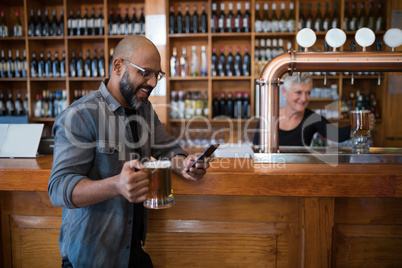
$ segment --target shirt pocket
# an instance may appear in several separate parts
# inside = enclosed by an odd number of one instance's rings
[[[94,164],[97,166],[101,178],[111,177],[120,173],[122,168],[122,163],[125,163],[119,159],[123,156],[119,153],[122,152],[121,146],[118,142],[100,140],[97,143],[96,163]]]

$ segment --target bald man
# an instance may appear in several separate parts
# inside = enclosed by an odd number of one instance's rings
[[[185,179],[197,181],[203,177],[209,165],[208,161],[203,164],[199,163],[187,173],[188,168],[196,160],[196,156],[187,154],[165,130],[148,99],[153,89],[164,74],[161,70],[161,61],[159,52],[152,42],[141,36],[128,36],[119,42],[113,53],[112,72],[110,78],[104,79],[98,90],[90,93],[72,104],[56,119],[53,129],[55,141],[53,166],[48,186],[48,194],[53,205],[63,207],[62,222],[59,243],[63,267],[153,267],[149,255],[143,251],[142,247],[145,237],[148,211],[142,206],[147,194],[149,182],[144,171],[143,162],[152,157],[159,159],[169,159],[172,163],[172,171]]]

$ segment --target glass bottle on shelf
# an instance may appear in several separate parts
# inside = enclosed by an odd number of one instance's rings
[[[30,65],[30,70],[32,79],[33,78],[37,78],[38,76],[38,63],[36,58],[36,54],[35,50],[32,54],[32,59]]]
[[[243,57],[242,72],[243,75],[246,76],[250,76],[251,72],[251,59],[249,53],[249,49],[247,45],[245,48],[245,53]]]
[[[45,76],[46,78],[53,77],[52,62],[52,55],[50,51],[48,51],[47,54],[47,58],[45,62]]]
[[[121,11],[119,7],[117,10],[117,15],[116,19],[113,24],[113,33],[116,35],[120,35],[122,34],[121,30],[122,20],[121,15]]]
[[[241,4],[239,1],[237,4],[237,12],[235,17],[234,22],[235,31],[238,32],[242,32],[243,30],[243,21],[241,11]]]
[[[226,24],[227,32],[235,32],[234,21],[234,15],[232,9],[233,11],[233,4],[231,3],[228,4],[228,10],[229,8],[228,14],[226,20]]]
[[[48,9],[45,9],[45,17],[43,22],[42,31],[42,36],[50,36],[50,21],[49,16]]]
[[[24,113],[23,103],[21,98],[21,94],[20,91],[17,91],[17,97],[15,101],[15,115],[18,116],[22,116]]]
[[[207,33],[208,31],[208,20],[207,15],[205,9],[205,4],[202,4],[202,9],[201,18],[200,29],[201,33]]]
[[[108,31],[109,35],[113,35],[115,34],[114,27],[115,23],[114,25],[114,16],[113,14],[114,12],[112,7],[109,12],[108,27]],[[117,33],[117,28],[116,31]]]
[[[222,33],[224,33],[226,28],[225,13],[225,5],[226,4],[222,3],[220,5],[220,14],[218,20],[218,31]]]
[[[139,34],[144,35],[145,33],[145,27],[146,29],[145,25],[146,21],[145,23],[144,9],[145,8],[141,7],[141,13],[139,21]]]
[[[287,32],[288,30],[287,23],[287,19],[285,13],[285,3],[282,2],[281,5],[281,9],[280,16],[278,21],[279,29],[280,32]]]
[[[218,74],[218,57],[216,53],[216,47],[214,46],[212,50],[211,63],[211,76],[216,77]]]
[[[95,15],[95,9],[93,6],[91,9],[91,17],[88,17],[87,24],[87,34],[90,35],[95,35],[96,30],[95,29],[95,22],[96,18]]]
[[[234,66],[234,75],[237,76],[242,76],[242,57],[240,53],[240,48],[238,45],[236,55],[235,54]]]
[[[268,12],[268,7],[269,9],[268,3],[264,3],[263,8],[262,25],[262,30],[264,33],[271,32],[271,23]]]
[[[44,53],[42,50],[40,53],[40,58],[38,64],[38,77],[42,78],[45,77],[45,68]]]
[[[176,26],[177,24],[176,32],[179,34],[183,33],[183,18],[181,10],[181,5],[178,5],[177,9],[178,11],[176,19],[177,23]]]
[[[92,77],[98,77],[100,76],[98,70],[98,58],[97,51],[98,50],[94,49],[93,57],[90,63],[91,67],[90,66],[91,70]]]
[[[65,52],[63,49],[62,59],[60,63],[60,76],[62,77],[66,77],[66,63]]]
[[[70,13],[67,21],[68,32],[70,36],[73,36],[74,34],[74,28],[75,20],[73,12],[73,9],[70,9]]]
[[[101,48],[100,57],[98,61],[98,76],[101,77],[105,77],[106,74],[105,69],[106,68],[105,65],[104,50],[102,49]]]
[[[351,31],[356,31],[357,29],[358,24],[358,20],[357,11],[356,2],[354,2],[352,6],[352,13],[350,17],[348,30]]]
[[[75,24],[74,22],[75,29],[74,31],[75,35],[79,36],[82,35],[82,32],[81,32],[83,24],[82,26],[82,20],[80,10],[80,8],[78,8],[76,17],[75,18]],[[42,97],[45,98],[45,96]]]
[[[251,114],[251,112],[249,96],[248,92],[243,92],[242,107],[242,118],[247,119],[245,118],[250,118]]]
[[[359,29],[365,27],[366,27],[366,20],[365,3],[363,2],[362,1],[359,15],[357,22],[357,29]]]
[[[225,116],[227,115],[226,96],[225,92],[221,92],[221,95],[219,103],[219,108],[220,114],[218,115]]]
[[[234,118],[242,118],[242,93],[240,92],[236,92],[234,104]]]
[[[184,25],[184,33],[190,33],[191,31],[191,19],[189,11],[189,5],[186,5],[185,8]]]
[[[131,29],[132,25],[129,18],[129,11],[127,7],[125,10],[125,16],[124,21],[121,25],[121,34],[122,34],[126,35],[131,34],[132,30]]]
[[[272,11],[271,22],[272,32],[279,32],[279,22],[276,12],[276,3],[273,3],[272,6]]]
[[[300,4],[299,16],[298,29],[299,31],[306,27],[306,20],[304,14],[303,8],[303,4]]]
[[[16,17],[15,22],[13,28],[13,36],[16,37],[22,37],[23,35],[22,25],[21,22],[20,17],[19,10],[16,10]]]
[[[86,58],[84,62],[84,77],[92,77],[91,70],[91,65],[90,50],[88,49],[86,53]]]
[[[52,14],[52,19],[49,25],[49,36],[56,36],[57,30],[57,22],[56,13],[56,9],[53,9]]]
[[[15,74],[14,61],[12,57],[12,51],[11,48],[8,52],[8,59],[6,63],[7,75],[8,78],[13,78]]]
[[[226,75],[230,77],[233,76],[234,76],[234,57],[232,51],[232,46],[229,46],[229,52],[227,56],[226,65]]]
[[[230,118],[234,118],[234,103],[233,96],[232,92],[228,92],[227,102],[226,111],[227,111],[226,115]]]
[[[138,34],[140,30],[139,29],[139,22],[136,15],[136,8],[133,8],[131,24],[132,34]]]
[[[42,10],[38,9],[37,14],[37,20],[35,26],[35,36],[42,36],[42,32],[43,30],[42,31],[43,24],[42,20],[41,11]]]
[[[336,1],[334,4],[334,12],[331,22],[330,28],[340,28],[340,17],[338,8],[338,4]]]
[[[175,119],[179,118],[178,111],[177,112],[178,106],[178,96],[177,91],[173,91],[171,92],[170,107],[170,117],[171,119]]]
[[[311,11],[312,7],[310,2],[308,5],[308,12],[306,18],[306,23],[305,27],[308,28],[313,29],[313,22],[312,9]]]
[[[201,98],[201,93],[202,92],[198,91],[193,93],[195,93],[195,116],[200,117],[204,114],[203,113],[204,107],[203,108],[204,103],[202,99]]]
[[[370,2],[370,6],[368,15],[367,16],[367,28],[372,29],[370,30],[375,31],[375,22],[374,9],[373,2]]]
[[[88,19],[89,21],[88,14],[88,10],[86,7],[84,10],[84,15],[82,19],[81,20],[81,35],[87,36],[88,34],[89,36],[89,28],[90,28],[88,24]]]
[[[185,115],[185,106],[184,93],[183,91],[179,91],[178,94],[178,118],[183,118],[185,117],[184,113]]]
[[[77,68],[76,67],[77,73],[77,77],[84,77],[84,63],[82,55],[82,49],[81,51],[80,49],[79,54],[76,64]]]
[[[170,76],[173,77],[178,77],[179,75],[179,61],[177,55],[177,51],[176,47],[173,47],[172,55],[170,59]]]
[[[22,73],[22,68],[21,61],[20,57],[19,50],[16,50],[16,57],[13,64],[14,64],[14,77],[19,78],[21,77]]]
[[[73,77],[77,77],[77,67],[76,58],[76,54],[75,50],[72,50],[72,56],[70,62],[70,76]]]
[[[13,100],[12,92],[10,90],[8,94],[8,100],[7,98],[6,105],[7,115],[11,116],[15,115],[15,104]]]
[[[321,7],[320,3],[317,3],[317,7],[316,16],[314,22],[314,30],[317,32],[322,31],[322,21],[323,21],[321,13]]]
[[[203,114],[207,119],[209,116],[209,108],[208,95],[208,91],[206,91],[204,92],[203,107]]]
[[[95,27],[95,35],[103,35],[104,33],[104,23],[103,10],[101,7],[99,10],[99,14],[97,18],[96,18],[94,23]]]
[[[26,78],[27,76],[27,65],[26,54],[26,50],[23,50],[23,57],[21,61],[21,77]]]
[[[0,67],[0,78],[6,78],[7,76],[7,66],[5,58],[5,54],[4,50],[1,50]]]
[[[251,15],[249,11],[249,2],[246,2],[245,5],[245,12],[243,18],[243,26],[244,32],[251,32]]]
[[[196,46],[192,46],[191,63],[191,76],[195,77],[199,76],[199,65],[198,56],[196,50]]]
[[[29,108],[28,95],[28,91],[26,91],[25,100],[24,98],[23,105],[24,111],[24,115],[28,115],[29,113]]]
[[[322,22],[322,30],[326,32],[330,29],[331,23],[331,18],[329,12],[329,3],[326,3],[325,6],[325,11]]]
[[[218,17],[216,9],[217,9],[217,5],[216,3],[212,3],[212,7],[211,22],[211,32],[214,33],[218,32]]]
[[[35,24],[34,11],[35,10],[31,9],[30,14],[30,18],[28,24],[28,36],[32,37],[33,36],[35,35]]]
[[[375,32],[376,32],[380,31],[385,30],[385,21],[383,11],[382,4],[381,0],[378,4],[377,12],[377,16],[375,26]]]
[[[255,33],[259,33],[262,32],[262,21],[260,15],[260,4],[258,3],[256,3],[255,10],[255,16],[254,29]]]
[[[200,68],[201,76],[207,76],[207,71],[208,73],[207,68],[208,70],[207,61],[207,55],[205,46],[202,46],[201,49],[201,63]]]
[[[226,58],[224,52],[224,47],[221,47],[220,52],[219,58],[218,61],[218,76],[222,76],[221,77],[225,76],[226,70],[225,71],[226,63]]]
[[[8,27],[5,19],[4,10],[1,10],[0,17],[0,37],[8,37]]]
[[[296,30],[295,17],[294,4],[292,1],[289,5],[289,9],[290,9],[289,15],[287,19],[287,31],[291,32],[295,32]]]
[[[212,113],[213,117],[216,117],[220,115],[219,105],[218,94],[219,93],[215,92],[213,101],[212,102]]]
[[[348,2],[345,2],[344,16],[343,23],[343,29],[344,31],[348,31],[349,29],[350,18],[350,14],[349,9]]]
[[[182,47],[182,55],[180,57],[180,71],[181,77],[187,77],[188,75],[188,58],[186,52],[186,47]]]
[[[52,63],[52,67],[53,77],[55,78],[60,77],[60,64],[58,51],[55,51],[55,57]]]
[[[170,6],[169,15],[169,34],[174,34],[176,30],[175,30],[176,28],[175,21],[174,6]]]

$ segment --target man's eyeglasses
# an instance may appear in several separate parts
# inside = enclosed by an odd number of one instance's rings
[[[155,76],[157,76],[156,77],[158,81],[162,79],[165,74],[164,72],[158,71],[160,72],[155,72],[150,70],[146,70],[132,63],[125,59],[120,59],[126,62],[132,66],[136,68],[140,71],[142,72],[142,76],[146,79],[148,80]]]

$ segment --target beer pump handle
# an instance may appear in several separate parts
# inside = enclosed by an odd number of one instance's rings
[[[382,47],[382,41],[377,41],[376,43],[376,47],[377,51],[381,51]],[[381,83],[381,74],[382,73],[378,72],[378,79],[377,84],[380,85]]]
[[[324,42],[324,51],[327,52],[329,51],[329,46],[327,42]],[[324,85],[327,85],[327,72],[324,72]]]
[[[352,41],[350,44],[351,46],[351,51],[354,51],[352,52],[356,51],[356,43]],[[351,72],[351,85],[354,85],[354,74],[355,73]]]

